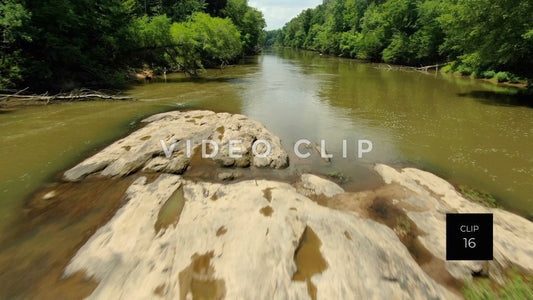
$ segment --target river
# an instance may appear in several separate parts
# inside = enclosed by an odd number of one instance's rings
[[[372,163],[381,162],[398,166],[415,166],[435,173],[456,184],[463,184],[493,194],[505,208],[525,214],[533,214],[533,108],[499,97],[506,88],[489,83],[462,77],[397,69],[385,65],[364,63],[353,60],[322,56],[315,53],[281,49],[245,59],[242,65],[208,71],[202,80],[193,81],[179,74],[170,75],[167,79],[135,86],[125,93],[142,100],[131,102],[83,102],[24,108],[0,114],[0,196],[2,208],[0,212],[0,233],[20,215],[25,199],[40,188],[56,180],[57,174],[134,129],[143,117],[160,112],[178,109],[205,109],[243,114],[260,121],[281,138],[289,154],[295,141],[304,138],[314,141],[326,140],[327,150],[334,155],[331,165],[318,158],[302,161],[291,154],[291,166],[285,173],[310,171],[321,174],[341,174],[349,179],[352,187],[365,188],[375,186],[379,181],[371,170]],[[359,159],[356,154],[357,139],[367,139],[373,142],[373,151]],[[348,158],[342,158],[342,140],[347,140]]]

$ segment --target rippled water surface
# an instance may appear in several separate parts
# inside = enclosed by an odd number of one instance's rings
[[[495,195],[506,207],[531,214],[533,185],[533,109],[501,95],[504,88],[495,85],[466,78],[392,69],[385,65],[370,64],[298,51],[281,50],[246,59],[245,64],[220,70],[210,70],[202,80],[192,81],[178,74],[169,76],[167,80],[135,86],[126,93],[142,100],[133,102],[87,102],[24,108],[0,114],[0,161],[0,197],[2,205],[0,212],[0,233],[19,215],[25,199],[43,185],[54,180],[54,176],[105,145],[131,131],[143,116],[174,109],[206,109],[243,114],[260,121],[281,138],[286,149],[292,153],[293,143],[302,137],[315,142],[326,139],[327,150],[335,156],[330,165],[315,156],[309,160],[299,160],[291,153],[291,168],[284,173],[310,171],[323,174],[334,173],[348,177],[354,186],[369,187],[377,183],[377,177],[369,170],[374,162],[382,162],[397,165],[412,165],[434,172],[457,184],[464,184]],[[356,143],[359,138],[373,141],[374,152],[358,160]],[[348,158],[342,158],[342,140],[347,140]]]

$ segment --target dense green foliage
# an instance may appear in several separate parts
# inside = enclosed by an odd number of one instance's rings
[[[258,46],[263,44],[265,22],[261,13],[248,5],[246,0],[217,1],[213,0],[53,0],[5,0],[0,3],[0,88],[17,88],[29,86],[33,91],[70,89],[81,86],[116,86],[126,82],[133,69],[146,67],[158,70],[180,70],[196,77],[203,68],[233,62],[243,54],[254,53],[260,50]]]
[[[196,12],[203,12],[207,6],[206,2],[202,0],[184,0],[180,1],[164,0],[155,1],[151,0],[135,0],[135,11],[137,15],[145,15],[151,17],[162,15],[166,15],[168,17],[174,22],[186,21],[187,17]]]
[[[241,33],[244,45],[244,49],[246,53],[255,53],[259,51],[258,47],[264,43],[264,28],[266,24],[260,11],[247,5],[247,0],[228,0],[227,5],[223,10],[223,15],[231,19],[239,29]]]
[[[276,45],[277,43],[278,37],[282,31],[279,29],[275,30],[271,30],[266,32],[265,35],[265,40],[264,44],[266,47],[270,47]]]
[[[198,76],[205,66],[209,67],[227,64],[242,54],[242,43],[238,29],[229,19],[223,19],[216,17],[212,17],[204,13],[194,13],[187,22],[174,23],[165,15],[150,17],[145,16],[137,19],[134,25],[138,48],[135,55],[138,64],[144,63],[157,70],[180,70],[194,77]]]
[[[240,33],[232,22],[228,19],[212,18],[208,15],[203,13],[197,13],[189,22],[183,23],[174,23],[171,28],[171,32],[172,38],[178,46],[174,47],[175,54],[171,52],[168,57],[178,66],[193,76],[198,76],[197,70],[204,68],[204,64],[214,64],[221,65],[226,63],[238,55],[242,52],[242,45],[240,39]]]
[[[2,59],[0,67],[3,86],[12,86],[24,83],[32,83],[32,88],[41,89],[47,84],[54,88],[74,86],[77,82],[86,82],[89,86],[95,82],[118,82],[123,80],[123,71],[134,43],[134,38],[128,26],[132,20],[131,3],[117,0],[95,1],[62,1],[56,0],[24,1],[9,0],[2,4],[0,19],[1,29],[3,38],[1,51]]]
[[[24,63],[24,58],[21,53],[20,44],[32,41],[32,37],[28,29],[30,15],[23,5],[14,1],[7,0],[7,1],[0,3],[0,28],[1,32],[0,51],[1,56],[0,67],[0,86],[9,86],[16,82],[22,81],[23,71],[20,66]]]
[[[513,81],[511,73],[531,79],[533,75],[533,2],[518,0],[369,0],[325,0],[322,4],[313,9],[304,10],[295,18],[288,22],[280,32],[269,33],[269,44],[275,34],[278,45],[314,50],[330,54],[407,65],[426,65],[449,62],[455,62],[448,70],[484,77],[491,75],[501,81]],[[485,73],[491,69],[510,73],[494,73]]]

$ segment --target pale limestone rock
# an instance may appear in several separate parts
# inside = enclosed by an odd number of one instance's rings
[[[309,174],[303,174],[301,177],[301,185],[299,185],[299,192],[305,195],[323,195],[327,197],[332,197],[338,194],[344,193],[344,191],[341,187],[334,183],[328,180],[322,178],[315,175]]]
[[[446,266],[451,275],[460,279],[471,278],[472,272],[488,271],[489,276],[502,284],[504,269],[515,266],[528,273],[533,275],[533,223],[517,215],[498,209],[488,208],[468,200],[461,196],[450,183],[431,173],[412,168],[406,168],[399,171],[386,165],[379,164],[374,168],[382,177],[386,183],[398,183],[414,192],[413,196],[399,200],[412,206],[416,203],[417,209],[412,211],[407,210],[408,217],[426,234],[418,237],[424,246],[436,257],[445,260],[446,256],[446,213],[492,213],[494,220],[493,232],[494,238],[494,260],[487,263],[483,261],[447,261]]]
[[[189,111],[183,112],[175,111],[152,116],[142,121],[147,125],[128,136],[112,144],[97,154],[87,159],[64,173],[63,178],[68,181],[78,181],[91,174],[99,172],[104,176],[124,176],[142,169],[146,171],[182,174],[190,163],[191,158],[187,156],[186,141],[191,140],[191,157],[201,149],[202,140],[212,140],[218,143],[219,148],[218,155],[212,159],[225,166],[246,167],[250,166],[276,168],[285,168],[288,164],[288,156],[281,146],[280,139],[267,130],[261,123],[238,114],[216,113],[209,111]],[[257,157],[252,155],[252,144],[257,140],[267,140],[271,147],[271,153],[265,158]],[[234,159],[229,157],[229,140],[239,140],[243,143],[234,145],[234,154],[242,154],[241,158]],[[171,159],[166,158],[160,141],[164,141],[169,149],[173,142],[177,142]],[[258,148],[259,155],[263,153],[264,148],[261,144]]]
[[[349,213],[320,206],[301,194],[289,184],[263,180],[252,180],[226,185],[201,182],[195,183],[182,180],[180,176],[164,174],[148,185],[143,177],[134,182],[127,192],[128,201],[109,222],[96,232],[72,259],[65,271],[66,277],[82,270],[100,282],[90,297],[96,299],[150,299],[158,296],[167,299],[178,299],[185,291],[182,274],[188,269],[193,258],[210,253],[209,265],[211,276],[196,274],[196,280],[206,279],[223,284],[225,299],[309,299],[306,281],[291,280],[297,269],[294,257],[305,228],[312,228],[321,243],[318,249],[327,267],[309,278],[316,289],[318,299],[396,299],[453,299],[458,297],[439,285],[420,268],[392,230],[376,222]],[[185,203],[176,226],[172,225],[157,232],[155,228],[159,212],[166,200],[182,186]],[[267,206],[270,214],[264,213]]]

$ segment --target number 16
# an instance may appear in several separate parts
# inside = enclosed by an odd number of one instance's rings
[[[465,248],[475,248],[476,246],[475,238],[471,238],[469,239],[467,238],[463,238],[465,244]]]

